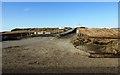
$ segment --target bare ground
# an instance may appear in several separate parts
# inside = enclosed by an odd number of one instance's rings
[[[118,71],[118,58],[89,58],[89,53],[87,53],[81,50],[74,48],[74,46],[70,43],[70,39],[68,38],[62,38],[58,39],[54,37],[33,37],[35,38],[31,38],[14,41],[6,41],[2,42],[2,68],[3,73],[40,73],[48,72],[57,73],[61,72],[63,73],[67,72],[72,73],[102,73],[117,73]],[[85,49],[84,46],[83,49]]]

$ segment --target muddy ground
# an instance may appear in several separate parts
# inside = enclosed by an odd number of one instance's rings
[[[119,61],[118,63],[119,58],[91,58],[87,57],[91,54],[85,52],[82,49],[87,49],[81,46],[81,50],[80,49],[76,49],[70,42],[70,38],[58,38],[60,39],[53,37],[33,37],[35,38],[30,38],[26,39],[11,41],[6,41],[2,42],[2,69],[3,73],[47,73],[67,73],[65,72],[74,73],[116,73],[120,70],[118,69]]]

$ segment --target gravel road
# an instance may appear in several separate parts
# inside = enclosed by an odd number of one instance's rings
[[[66,38],[58,38],[60,39],[53,37],[36,37],[32,38],[29,38],[20,40],[10,41],[6,41],[2,42],[2,62],[3,60],[2,65],[3,73],[40,73],[44,73],[48,72],[57,73],[61,72],[64,73],[68,72],[71,73],[117,73],[118,71],[118,58],[89,58],[89,53],[87,53],[81,50],[76,49],[70,42],[70,39]],[[84,46],[83,49],[85,49]]]

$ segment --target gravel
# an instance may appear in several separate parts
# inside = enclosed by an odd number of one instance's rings
[[[54,73],[67,73],[65,72],[74,73],[110,73],[114,73],[118,72],[118,59],[120,58],[89,58],[89,53],[87,53],[83,50],[78,49],[73,46],[71,42],[70,44],[70,40],[68,37],[67,39],[63,38],[48,37],[35,37],[33,38],[29,38],[20,40],[10,41],[6,41],[2,42],[2,51],[3,57],[2,55],[3,61],[2,65],[3,69],[3,73],[41,73],[51,72]],[[83,47],[83,49],[87,49],[85,48]]]

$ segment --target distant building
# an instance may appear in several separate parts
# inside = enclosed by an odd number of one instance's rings
[[[51,32],[45,32],[45,34],[51,34]]]
[[[79,34],[79,30],[77,28],[76,33]]]

